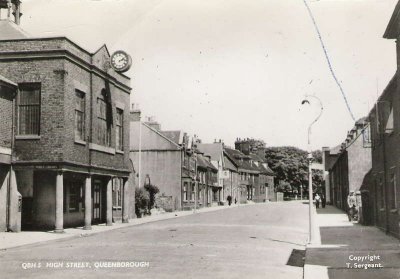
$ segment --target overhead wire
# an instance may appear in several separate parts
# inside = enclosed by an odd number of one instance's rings
[[[348,111],[351,117],[355,122],[356,120],[350,106],[344,90],[341,85],[337,78],[335,73],[331,62],[324,42],[322,38],[322,36],[319,29],[314,16],[306,0],[302,0],[306,8],[314,26],[316,32],[319,40],[330,71],[331,75],[332,76],[340,91],[344,100]]]

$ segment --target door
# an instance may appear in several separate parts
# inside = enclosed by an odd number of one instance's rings
[[[102,193],[101,188],[102,184],[100,180],[94,180],[92,192],[93,196],[92,197],[92,206],[93,210],[92,217],[92,223],[101,223],[102,219]]]

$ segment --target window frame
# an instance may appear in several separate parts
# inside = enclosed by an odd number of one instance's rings
[[[187,193],[188,187],[187,189],[188,182],[185,181],[183,184],[183,201],[187,201],[187,197],[188,191]]]
[[[74,121],[74,126],[75,140],[80,140],[85,141],[86,131],[86,103],[86,96],[85,92],[81,91],[82,90],[75,89],[75,96]],[[77,123],[77,114],[78,114],[80,113],[82,118],[81,121],[82,121],[81,125],[81,131],[78,130]],[[78,98],[81,99],[81,105],[80,103],[81,108],[78,108],[78,104],[77,102]],[[80,138],[79,134],[80,132],[81,136]]]
[[[102,98],[98,97],[97,100],[97,104],[98,108],[97,113],[97,123],[98,121],[97,129],[98,127],[97,135],[97,139],[100,145],[106,146],[107,147],[111,147],[112,143],[111,138],[111,125],[108,125],[107,122],[110,121],[106,118],[110,115],[109,114],[108,110],[110,109],[108,104],[107,101]],[[104,136],[103,134],[103,128],[105,132]],[[103,114],[104,111],[104,116]]]
[[[123,151],[124,149],[124,110],[119,108],[116,108],[116,150]]]
[[[122,178],[114,178],[112,185],[112,204],[113,208],[118,209],[122,208],[122,203],[123,183]]]
[[[41,83],[35,82],[37,83],[20,83],[18,86],[17,107],[17,127],[16,131],[18,136],[40,136],[41,126],[41,90]],[[21,125],[22,121],[21,112],[21,107],[36,107],[38,108],[38,112],[37,119],[38,121],[35,133],[28,133],[26,132],[27,128],[26,129],[27,125],[25,122],[25,132],[21,132]],[[34,104],[21,104],[21,100],[22,92],[24,91],[28,91],[32,93],[33,92],[37,91],[39,96],[36,98],[38,98],[38,102]],[[30,121],[30,125],[33,125],[31,119]],[[31,130],[33,130],[32,128],[31,126]]]
[[[390,193],[392,197],[392,198],[390,201],[391,209],[397,209],[397,197],[396,193],[397,183],[396,174],[394,171],[390,173]]]

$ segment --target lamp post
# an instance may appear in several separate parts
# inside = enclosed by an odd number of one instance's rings
[[[307,156],[309,168],[309,243],[313,243],[314,241],[313,227],[314,223],[314,216],[312,211],[313,209],[313,199],[312,178],[312,163],[313,159],[311,147],[311,143],[310,138],[312,125],[318,121],[322,114],[323,110],[323,106],[321,100],[317,97],[313,95],[306,95],[304,100],[302,101],[301,105],[308,104],[310,105],[310,98],[313,98],[318,101],[320,107],[320,111],[318,115],[310,124],[308,128],[308,156]]]

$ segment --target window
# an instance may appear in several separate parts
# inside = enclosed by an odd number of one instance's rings
[[[110,109],[108,104],[103,99],[99,98],[97,99],[98,107],[98,140],[101,145],[107,146],[111,146],[111,128],[110,121],[109,117],[110,117],[109,109]]]
[[[119,150],[123,150],[123,114],[123,110],[117,108],[116,127],[116,149]]]
[[[195,183],[192,183],[191,186],[191,200],[194,201],[195,199]]]
[[[380,202],[381,208],[384,208],[385,206],[385,191],[382,179],[380,176],[378,185],[380,192]]]
[[[80,202],[84,200],[83,193],[84,195],[83,186],[82,184],[77,182],[78,181],[71,181],[71,183],[69,183],[69,201],[68,206],[69,212],[78,212],[79,210],[79,206]]]
[[[391,208],[394,209],[397,207],[396,187],[396,176],[393,172],[390,176],[390,192],[391,204]]]
[[[85,95],[84,93],[77,90],[75,92],[75,139],[81,140],[85,141]]]
[[[40,135],[40,100],[41,96],[40,89],[40,84],[21,84],[20,88],[18,100],[18,135]]]
[[[121,178],[115,178],[113,182],[113,194],[112,198],[113,202],[113,207],[116,207],[121,208],[122,206],[122,192],[123,186],[122,182],[123,182]]]
[[[189,183],[185,182],[184,181],[183,192],[183,201],[187,201],[187,184]]]

